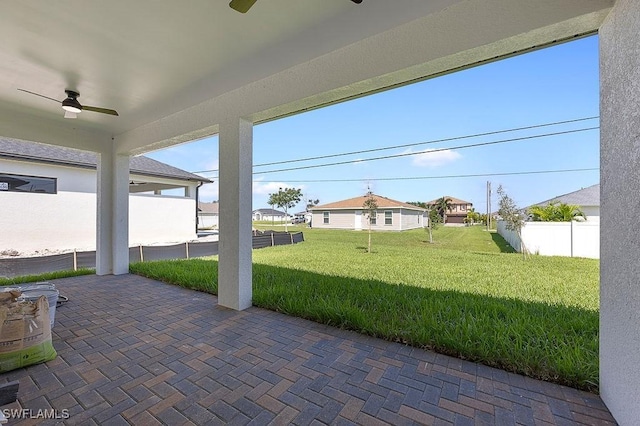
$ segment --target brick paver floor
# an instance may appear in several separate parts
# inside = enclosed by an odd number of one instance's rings
[[[0,375],[0,382],[20,380],[19,401],[1,408],[26,409],[35,415],[54,408],[59,416],[69,413],[68,420],[10,420],[10,424],[138,424],[197,425],[214,424],[366,424],[456,424],[521,425],[615,424],[599,396],[519,376],[496,369],[310,322],[259,308],[238,312],[218,307],[216,297],[132,275],[122,276],[87,276],[56,280],[55,284],[71,301],[57,309],[53,341],[59,355],[55,360]]]

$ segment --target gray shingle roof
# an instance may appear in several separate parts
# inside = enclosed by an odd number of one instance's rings
[[[64,165],[95,169],[97,165],[97,154],[90,152],[75,149],[0,137],[0,158],[6,158],[20,160]],[[208,179],[144,156],[139,156],[130,158],[130,173],[150,176],[171,178],[191,181],[212,182]]]
[[[279,216],[285,216],[285,212],[267,208],[261,208],[263,209],[258,209],[253,211],[252,213],[254,214],[256,213],[260,213],[264,215]]]
[[[217,202],[205,203],[207,202],[199,202],[198,204],[198,208],[201,213],[206,214],[219,214],[219,203]]]
[[[542,206],[549,204],[551,202],[557,202],[582,206],[600,206],[600,183],[592,186],[559,196],[553,198],[536,204]]]

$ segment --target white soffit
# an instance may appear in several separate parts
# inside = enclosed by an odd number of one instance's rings
[[[162,0],[111,1],[85,0],[23,0],[0,2],[0,135],[97,150],[113,136],[120,152],[137,153],[214,133],[219,122],[229,115],[241,115],[256,121],[264,121],[428,76],[597,29],[613,2],[609,0],[463,0],[365,0],[358,6],[348,0],[259,0],[247,15],[230,10],[227,1],[192,0],[185,2]],[[78,89],[81,104],[117,109],[120,118],[85,111],[76,120],[62,119],[62,109],[52,101],[17,91],[18,87],[62,100],[65,88]]]

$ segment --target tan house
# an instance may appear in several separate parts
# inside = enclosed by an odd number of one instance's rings
[[[444,196],[444,198],[450,199],[451,208],[447,210],[446,215],[446,224],[463,224],[468,212],[473,208],[473,203],[453,197],[449,196]],[[437,199],[426,202],[427,205],[436,205],[439,199]]]
[[[369,227],[367,212],[362,208],[367,197],[360,196],[354,198],[317,206],[310,209],[312,214],[311,227],[316,228],[361,230]],[[378,206],[375,217],[372,218],[372,229],[382,231],[399,231],[418,228],[426,226],[427,215],[425,209],[406,203],[373,194],[373,196]]]

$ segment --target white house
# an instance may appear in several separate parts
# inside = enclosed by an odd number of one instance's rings
[[[274,209],[264,208],[262,209],[257,209],[252,212],[252,221],[271,221],[282,222],[287,220],[287,213]]]
[[[369,225],[366,211],[362,208],[367,196],[361,196],[353,198],[317,206],[310,209],[312,215],[311,226],[315,228],[360,230],[367,229]],[[380,231],[399,231],[424,227],[427,223],[426,209],[373,194],[373,197],[378,207],[376,214],[372,219],[372,229]]]
[[[579,206],[587,217],[587,221],[555,222],[543,222],[529,221],[525,223],[521,231],[521,237],[527,251],[537,254],[551,256],[582,257],[600,259],[600,185],[597,184],[586,188],[566,194],[535,204],[542,207],[556,202]],[[521,242],[516,233],[507,229],[504,221],[498,221],[497,230],[516,251],[522,252]]]
[[[580,208],[587,218],[587,221],[595,222],[594,221],[600,222],[600,184],[595,184],[595,185],[555,197],[551,199],[535,204],[539,206],[545,206],[551,203],[561,203],[580,206]]]
[[[0,137],[0,204],[3,212],[0,216],[0,250],[13,250],[31,252],[37,250],[68,250],[73,249],[92,250],[96,248],[96,155],[89,152]],[[196,238],[196,202],[197,188],[209,180],[143,156],[130,158],[129,192],[129,245],[182,241]]]
[[[218,228],[219,224],[219,202],[212,202],[208,203],[202,202],[198,202],[198,229],[214,229]]]

